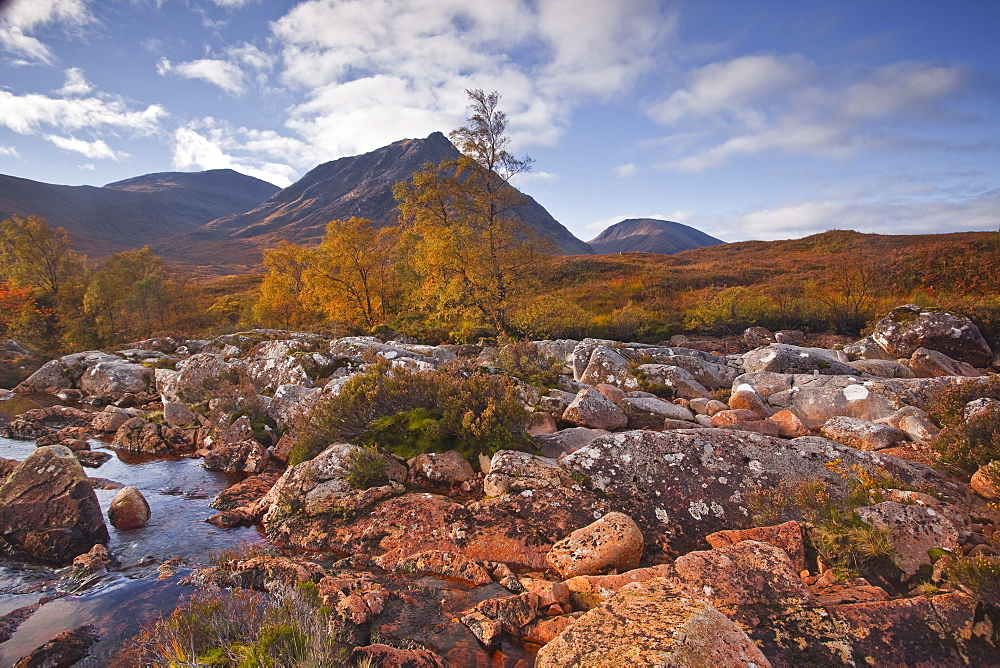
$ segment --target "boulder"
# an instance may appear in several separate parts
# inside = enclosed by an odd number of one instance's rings
[[[705,551],[694,551],[677,558],[674,563],[676,573],[685,590],[694,595],[703,596],[719,609],[732,610],[741,606],[762,605],[782,606],[807,604],[813,601],[810,592],[799,576],[794,564],[785,550],[771,544],[752,540],[742,540],[732,544]]]
[[[805,549],[802,527],[798,522],[790,521],[779,525],[738,530],[724,530],[706,536],[706,541],[714,548],[720,548],[747,540],[756,541],[766,543],[782,549],[789,557],[795,572],[800,572],[806,568]]]
[[[898,564],[906,578],[913,577],[922,565],[931,563],[927,550],[941,548],[953,551],[959,548],[959,534],[954,522],[930,507],[918,505],[906,505],[893,501],[886,501],[881,503],[858,509],[857,513],[865,522],[874,527],[888,530],[896,553],[899,558]]]
[[[112,361],[102,361],[88,367],[79,381],[79,388],[87,396],[104,398],[115,401],[127,393],[138,394],[147,392],[154,383],[154,373],[153,369],[119,359]]]
[[[860,373],[883,378],[913,378],[917,376],[912,368],[895,360],[871,359],[858,359],[850,363],[851,367]]]
[[[53,394],[61,389],[73,387],[74,382],[71,375],[59,360],[49,360],[30,376],[14,388],[15,392],[30,393],[46,393]]]
[[[970,481],[970,486],[976,494],[985,499],[992,501],[1000,500],[1000,460],[995,460],[980,467],[973,475]]]
[[[796,414],[788,410],[782,410],[766,419],[775,424],[779,435],[788,438],[796,438],[809,435],[811,431],[803,423]]]
[[[615,510],[626,513],[638,523],[648,545],[681,552],[700,547],[703,536],[725,529],[751,528],[752,514],[747,497],[755,490],[765,494],[784,485],[817,478],[827,483],[834,498],[842,498],[848,491],[847,481],[824,465],[839,458],[845,468],[856,466],[872,474],[886,472],[915,487],[925,483],[960,497],[965,494],[958,485],[928,467],[872,452],[863,452],[824,438],[808,437],[785,440],[747,432],[718,429],[693,429],[658,432],[633,430],[602,437],[560,460],[560,465],[582,482],[583,486],[609,498]]]
[[[276,423],[279,428],[286,428],[292,425],[301,417],[314,407],[323,392],[322,388],[311,388],[298,385],[280,385],[275,391],[272,399],[267,406],[267,413]]]
[[[174,427],[185,426],[195,424],[197,420],[196,416],[186,405],[176,402],[165,402],[163,406],[163,418],[167,425]]]
[[[209,470],[231,473],[242,473],[259,474],[266,468],[269,457],[269,451],[261,444],[252,438],[231,443],[226,443],[213,449],[204,456],[203,466]]]
[[[776,342],[775,334],[767,328],[760,326],[753,326],[746,329],[743,334],[743,338],[748,348],[752,350]]]
[[[621,571],[626,571],[637,567],[643,552],[643,538],[640,529],[631,518],[621,512],[612,512],[587,526],[576,530],[553,546],[547,557],[548,562],[564,579],[580,575],[595,575],[611,568]]]
[[[889,353],[871,337],[867,337],[854,343],[846,345],[842,350],[848,357],[851,362],[862,360],[876,360],[895,361],[897,358]]]
[[[677,397],[688,399],[701,398],[710,399],[712,395],[706,387],[697,381],[691,373],[679,366],[658,364],[644,364],[639,366],[638,371],[640,378],[649,383],[663,386],[672,390]]]
[[[766,372],[801,374],[815,372],[822,375],[848,375],[857,372],[846,363],[848,357],[842,353],[819,348],[806,348],[783,344],[772,344],[746,353],[742,359],[742,365],[746,372]]]
[[[97,629],[90,623],[71,630],[62,631],[41,646],[35,649],[14,664],[14,668],[40,668],[70,666],[82,660],[90,654],[90,648],[100,640],[101,636]]]
[[[395,562],[394,569],[407,573],[421,575],[430,575],[470,587],[485,585],[494,582],[489,574],[480,564],[460,553],[453,553],[436,550],[427,550]]]
[[[610,384],[627,390],[638,389],[638,382],[631,370],[631,365],[629,360],[614,350],[603,346],[597,346],[592,352],[589,362],[578,380],[589,385]]]
[[[171,445],[163,438],[160,425],[148,422],[142,417],[133,417],[123,423],[116,432],[111,444],[113,448],[132,452],[150,454],[165,454],[172,451]]]
[[[124,531],[142,527],[149,521],[151,514],[150,507],[141,492],[135,486],[128,486],[121,489],[113,499],[108,511],[108,517],[111,523],[116,528]]]
[[[660,353],[646,356],[655,359],[657,364],[677,367],[685,370],[700,384],[710,390],[729,387],[738,373],[725,364],[725,358],[719,358],[719,362],[714,362],[689,354],[683,354],[669,355]],[[679,353],[681,349],[667,349]]]
[[[891,447],[908,439],[906,432],[890,426],[844,416],[836,416],[829,420],[820,427],[820,433],[827,438],[861,450],[879,450]]]
[[[177,370],[157,369],[155,375],[156,387],[164,402],[171,401],[192,404],[212,397],[212,390],[230,367],[221,354],[199,353],[177,363]]]
[[[564,454],[569,453],[587,445],[598,437],[610,433],[607,429],[592,429],[584,427],[575,427],[561,430],[551,434],[534,436],[535,442],[539,444],[542,456],[557,458]]]
[[[947,593],[936,596],[855,603],[830,606],[829,611],[850,641],[855,665],[888,666],[997,666],[997,647],[982,637],[983,629],[977,629],[977,603],[972,597],[957,593]]]
[[[619,405],[624,412],[628,419],[627,428],[632,429],[652,428],[657,429],[663,428],[665,420],[675,420],[694,421],[694,416],[689,409],[658,398],[641,397],[639,398],[625,397]]]
[[[443,485],[447,486],[460,484],[475,477],[475,472],[467,460],[457,451],[452,450],[442,453],[425,453],[411,459],[407,462],[410,473],[410,480],[418,484]]]
[[[993,360],[993,353],[977,327],[967,318],[941,309],[925,308],[912,304],[907,304],[894,309],[877,323],[871,337],[884,349],[896,358],[910,357],[918,348],[925,348],[943,353],[953,359],[968,363],[977,368],[989,367]]]
[[[956,360],[941,352],[921,347],[915,350],[910,357],[909,366],[916,377],[925,378],[944,376],[955,376],[976,377],[984,375],[970,364]]]
[[[738,625],[711,605],[687,596],[665,578],[658,578],[647,582],[627,584],[615,596],[588,612],[539,651],[535,665],[540,668],[619,666],[745,666],[770,667],[769,661]]]
[[[528,490],[560,487],[571,485],[572,481],[554,460],[516,451],[498,451],[492,458],[489,472],[483,480],[484,493],[488,496],[499,496],[509,493],[518,493]]]
[[[729,400],[729,408],[735,410],[743,409],[748,410],[754,413],[757,419],[763,419],[770,416],[771,411],[762,397],[750,386],[745,384],[741,384],[734,389]]]
[[[97,543],[107,543],[109,536],[97,497],[82,467],[69,449],[62,446],[45,446],[37,449],[14,469],[0,488],[0,537],[16,549],[37,557],[59,563],[65,563],[88,551]]]
[[[567,421],[585,427],[599,429],[614,430],[626,427],[628,419],[624,412],[614,404],[609,401],[596,389],[589,388],[580,392],[563,413],[562,418]]]
[[[105,433],[115,433],[126,422],[130,419],[141,415],[141,411],[134,409],[125,409],[114,406],[106,406],[102,412],[97,414],[93,419],[90,426],[93,430]]]
[[[625,585],[636,582],[644,582],[652,579],[665,577],[672,578],[676,575],[672,565],[666,564],[660,564],[655,566],[634,569],[618,574],[583,576],[576,576],[565,581],[566,587],[569,591],[570,602],[573,609],[587,611],[599,605],[613,596]]]

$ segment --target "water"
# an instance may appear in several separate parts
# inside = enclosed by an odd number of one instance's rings
[[[216,512],[208,504],[216,495],[241,477],[204,470],[198,460],[177,457],[118,455],[101,441],[91,440],[91,449],[109,451],[114,457],[97,469],[85,469],[88,475],[138,487],[151,507],[151,519],[145,527],[121,532],[108,524],[110,536],[109,549],[122,565],[122,572],[111,573],[87,584],[85,589],[45,604],[23,622],[7,642],[0,644],[0,666],[10,665],[58,633],[87,623],[94,624],[103,635],[92,656],[78,665],[105,665],[114,651],[138,632],[143,623],[168,614],[192,589],[177,585],[178,576],[158,580],[157,565],[171,558],[180,557],[186,567],[209,564],[211,554],[244,544],[266,542],[256,527],[221,529],[203,521]],[[24,569],[0,560],[0,615],[37,602],[44,596],[54,594],[56,584],[51,571],[37,568]],[[0,423],[32,408],[60,403],[55,397],[20,397],[0,402]],[[34,442],[0,438],[0,457],[22,460],[35,450]],[[96,490],[97,497],[105,514],[118,490]]]

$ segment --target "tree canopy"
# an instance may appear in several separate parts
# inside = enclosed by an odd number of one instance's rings
[[[531,158],[517,158],[508,149],[510,138],[506,135],[507,115],[498,108],[500,94],[477,89],[467,91],[471,105],[467,124],[451,133],[450,138],[462,154],[458,158],[427,165],[411,179],[394,186],[408,242],[413,248],[409,256],[420,285],[416,295],[423,306],[444,314],[480,316],[502,336],[517,334],[512,314],[530,289],[530,269],[545,246],[515,213],[525,199],[509,182],[517,175],[530,171]]]

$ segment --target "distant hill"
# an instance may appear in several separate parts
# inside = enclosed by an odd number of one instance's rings
[[[54,185],[0,174],[0,219],[16,215],[36,215],[69,232],[77,250],[95,257],[145,245],[201,226],[223,215],[252,208],[279,189],[273,184],[226,169],[190,173],[172,172],[145,175],[109,184],[103,187]]]
[[[648,218],[624,220],[609,227],[588,243],[595,254],[607,254],[637,252],[671,255],[682,251],[723,244],[724,242],[692,227],[675,222]]]
[[[173,242],[163,243],[156,249],[166,257],[172,254],[172,247],[178,244],[193,251],[196,255],[176,259],[184,261],[195,259],[205,262],[229,254],[248,264],[258,262],[261,250],[282,241],[304,244],[319,243],[328,221],[356,216],[370,219],[379,226],[397,224],[399,213],[392,192],[394,183],[408,179],[427,163],[436,163],[459,156],[459,152],[442,133],[436,132],[423,139],[405,139],[365,154],[342,158],[317,166],[292,185],[278,192],[253,209],[219,218]],[[564,254],[591,254],[588,245],[575,237],[532,198],[526,196],[526,201],[518,210],[518,215],[539,234],[552,240],[558,249]]]

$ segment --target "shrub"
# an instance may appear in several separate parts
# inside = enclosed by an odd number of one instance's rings
[[[257,667],[341,665],[345,657],[337,642],[336,634],[330,632],[331,623],[335,623],[332,610],[318,606],[318,599],[300,588],[289,587],[267,594],[252,590],[238,589],[223,591],[216,588],[206,588],[196,591],[188,602],[178,607],[170,616],[144,628],[127,649],[127,658],[136,665]]]
[[[970,475],[983,465],[1000,458],[1000,410],[986,410],[966,421],[964,417],[964,407],[968,402],[978,398],[989,398],[1000,399],[1000,376],[994,376],[984,381],[966,382],[947,388],[937,400],[931,404],[929,414],[943,429],[940,435],[929,444],[941,464],[952,473]]]
[[[950,558],[950,562],[944,567],[944,575],[951,584],[965,590],[974,597],[989,605],[1000,606],[1000,558],[981,555],[970,557],[959,554]]]
[[[540,353],[536,344],[531,341],[510,342],[500,350],[497,361],[498,366],[505,374],[519,379],[533,386],[550,389],[559,387],[559,376],[564,365],[554,358],[545,356]]]
[[[345,461],[345,466],[348,472],[345,479],[348,484],[357,489],[366,489],[388,483],[383,456],[375,447],[360,447],[349,453]]]
[[[842,573],[883,576],[894,575],[897,571],[895,553],[888,530],[866,524],[857,513],[856,509],[884,501],[883,488],[903,489],[903,485],[887,473],[871,474],[858,467],[844,468],[838,459],[826,464],[827,468],[848,481],[848,492],[839,500],[833,493],[831,485],[820,479],[808,479],[792,484],[782,482],[776,487],[754,490],[747,495],[747,506],[753,513],[754,525],[763,526],[790,520],[806,521],[809,525],[807,536],[812,547],[825,564]]]
[[[528,418],[515,382],[507,377],[434,371],[413,371],[403,368],[394,368],[385,360],[369,364],[365,371],[349,380],[337,395],[324,397],[301,422],[297,431],[299,438],[289,457],[289,463],[294,464],[311,459],[333,442],[344,441],[381,447],[387,451],[408,458],[424,452],[442,452],[454,448],[477,466],[479,453],[490,455],[500,449],[527,449],[531,443],[524,433]]]

